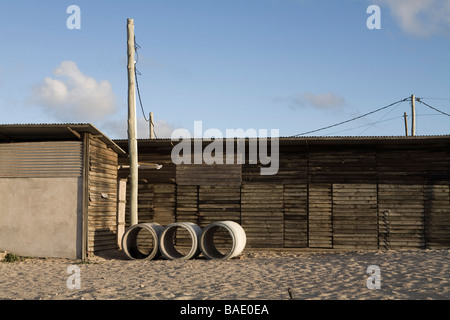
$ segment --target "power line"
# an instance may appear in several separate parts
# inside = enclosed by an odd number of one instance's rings
[[[136,68],[135,67],[135,72],[136,86],[138,94],[139,102],[140,102],[141,110],[143,114],[143,116],[146,122],[149,122],[150,120],[146,118],[146,117],[142,102],[139,88],[138,80]]]
[[[376,124],[385,122],[390,121],[396,119],[402,118],[405,116],[401,115],[403,116],[398,116],[387,119],[381,120],[367,124],[355,127],[334,132],[327,134],[324,135],[327,136],[332,135],[334,134],[343,132],[352,130],[366,127],[370,127]],[[361,132],[360,136],[362,134]]]
[[[427,97],[422,97],[417,99],[435,100],[443,100],[450,101],[450,98],[443,98]]]
[[[359,135],[361,135],[366,131],[372,127],[376,124],[382,122],[381,120],[393,111],[399,107],[402,103],[402,102],[390,110],[375,122],[373,123],[368,127],[362,131]]]
[[[152,120],[147,118],[144,109],[141,97],[138,80],[138,75],[142,75],[141,74],[137,69],[135,66],[135,76],[135,77],[137,93],[138,93],[138,97],[142,113],[145,120],[147,122],[151,123],[153,130],[154,137],[157,138],[157,136],[155,130],[155,126]],[[135,41],[135,48],[136,58],[135,65],[136,65],[139,60],[138,48],[139,49],[141,48],[139,44]]]
[[[419,98],[416,99],[416,100],[421,103],[434,110],[442,114],[450,117],[450,114],[449,114],[438,109],[424,102]]]
[[[411,98],[408,97],[390,104],[370,112],[354,118],[344,121],[328,126],[314,130],[294,135],[291,137],[296,137],[316,132],[331,128],[337,126],[356,120],[362,118],[366,116],[380,111],[388,108],[394,105],[407,100]]]
[[[147,119],[142,102],[142,99],[141,99],[139,87],[137,74],[141,74],[138,71],[137,72],[135,67],[136,89],[137,87],[138,96],[141,108],[142,113],[145,120],[147,122],[151,123],[153,129],[153,133],[156,139],[157,139],[157,134],[156,136],[154,121],[153,123],[152,119]]]
[[[438,114],[434,113],[432,114],[416,114],[416,117],[423,116],[443,116],[443,114]]]

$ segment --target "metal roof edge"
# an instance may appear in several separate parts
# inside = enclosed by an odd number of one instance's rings
[[[76,135],[75,133],[81,134],[82,133],[89,133],[97,137],[109,147],[119,154],[127,154],[121,147],[102,132],[100,130],[90,123],[37,123],[33,124],[0,124],[0,134],[2,128],[15,128],[19,129],[34,128],[38,129],[41,128],[52,128],[61,129],[69,131],[73,134]]]
[[[325,143],[329,142],[334,143],[363,143],[370,142],[374,143],[391,142],[421,142],[433,140],[442,140],[450,142],[450,134],[448,135],[439,135],[407,136],[335,136],[331,137],[325,136],[292,137],[273,137],[279,139],[280,142],[293,142],[291,143],[299,142],[299,143],[303,142],[307,143],[312,142]],[[141,143],[152,143],[177,142],[182,139],[159,138],[155,139],[147,139],[136,139]],[[215,140],[243,140],[258,139],[258,137],[235,137],[231,138],[220,138]],[[188,140],[197,141],[195,140],[212,141],[212,139],[193,138],[188,138]],[[118,143],[126,143],[128,139],[114,139],[112,140]],[[271,136],[266,138],[270,140]]]

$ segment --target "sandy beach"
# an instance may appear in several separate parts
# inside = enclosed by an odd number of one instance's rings
[[[256,299],[271,300],[308,299],[329,300],[382,300],[386,299],[403,300],[450,300],[450,260],[449,250],[368,251],[331,252],[299,251],[253,251],[246,249],[239,257],[229,260],[207,260],[201,257],[187,261],[158,259],[150,261],[140,260],[128,260],[121,251],[109,251],[86,262],[63,259],[47,258],[31,258],[16,262],[0,262],[0,300],[88,300],[109,299],[132,300],[138,299],[161,300],[251,300]],[[373,275],[367,273],[367,268],[373,264],[379,268],[379,288],[368,289],[367,279]],[[74,270],[79,270],[79,289],[73,280]]]

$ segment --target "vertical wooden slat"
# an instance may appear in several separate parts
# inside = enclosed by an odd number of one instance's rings
[[[183,222],[190,222],[198,224],[199,223],[198,206],[198,198],[199,186],[193,186],[177,185],[176,190],[176,204],[177,202],[176,211],[176,221]]]
[[[447,185],[426,185],[424,188],[424,199],[425,221],[425,232],[426,248],[446,248],[450,247],[450,187]]]
[[[425,243],[424,232],[424,210],[423,185],[380,184],[378,193],[379,209],[379,216],[384,211],[389,210],[389,216],[390,234],[389,241],[392,249],[413,248],[424,248]]]
[[[154,212],[153,221],[162,225],[167,225],[171,223],[175,222],[176,195],[175,194],[176,186],[173,184],[154,184],[154,197],[153,208]]]
[[[284,201],[283,205],[284,235],[284,247],[297,247],[299,248],[307,246],[307,185],[283,185],[283,197]]]
[[[240,223],[240,186],[199,186],[198,203],[198,208],[199,222],[200,227],[204,227],[210,223],[223,220],[231,220]]]
[[[331,184],[309,184],[308,200],[309,204],[308,222],[309,228],[308,243],[308,247],[317,248],[332,248],[333,242],[332,210],[332,188]]]
[[[333,184],[333,248],[358,249],[378,249],[378,232],[377,209],[377,189],[375,184]]]
[[[117,242],[119,249],[123,249],[121,247],[121,241],[123,236],[125,232],[125,223],[126,201],[126,192],[127,180],[125,179],[120,179],[118,182],[118,188],[117,211]]]
[[[284,238],[283,233],[283,185],[255,183],[251,184],[247,183],[242,185],[241,190],[241,217],[242,225],[247,235],[247,242],[249,247],[282,247]]]
[[[89,250],[88,230],[88,226],[89,222],[88,220],[89,208],[89,169],[89,161],[90,155],[89,148],[90,144],[89,142],[90,138],[90,134],[84,134],[83,137],[83,181],[82,186],[83,190],[82,213],[82,258],[83,260],[87,258]]]
[[[117,216],[118,194],[117,179],[118,155],[103,142],[89,134],[88,149],[84,149],[89,153],[88,168],[89,175],[88,180],[88,197],[89,201],[88,214],[88,252],[94,252],[117,248]]]

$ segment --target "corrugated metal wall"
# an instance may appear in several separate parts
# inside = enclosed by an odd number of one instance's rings
[[[78,141],[53,141],[51,142],[35,142],[13,143],[6,143],[0,144],[0,177],[81,177],[83,168],[82,165],[82,143]]]

